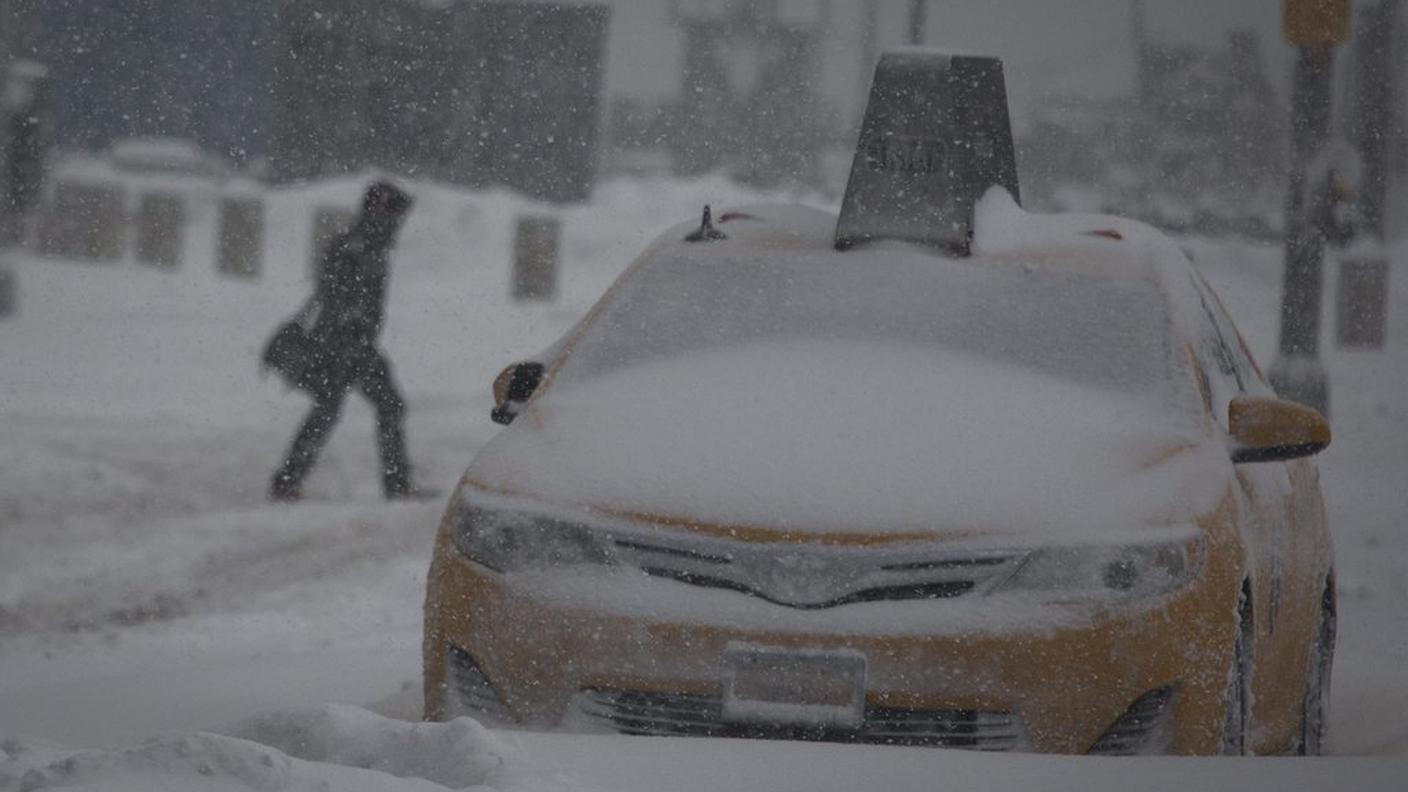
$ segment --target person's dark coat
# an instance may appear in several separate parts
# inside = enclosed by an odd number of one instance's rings
[[[414,493],[403,433],[404,403],[392,376],[390,363],[376,345],[385,311],[389,253],[402,218],[409,207],[410,198],[395,187],[381,182],[370,185],[364,196],[362,212],[353,228],[330,242],[320,262],[317,284],[313,297],[300,314],[280,327],[264,352],[264,363],[277,370],[294,386],[309,392],[315,402],[271,483],[270,496],[277,500],[297,499],[301,494],[301,486],[340,413],[342,401],[349,390],[357,386],[376,411],[378,449],[381,457],[384,493],[389,497],[405,497]]]
[[[383,321],[386,300],[388,246],[377,243],[360,227],[334,238],[320,263],[317,286],[310,311],[311,319],[307,326],[315,374],[313,378],[329,391],[346,391],[377,355],[376,344]]]

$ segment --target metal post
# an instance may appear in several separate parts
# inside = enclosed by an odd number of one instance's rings
[[[910,0],[908,22],[908,28],[909,44],[917,46],[923,44],[925,37],[927,4],[925,0]]]
[[[1279,394],[1328,414],[1329,386],[1327,375],[1318,355],[1325,238],[1310,215],[1316,197],[1312,194],[1320,185],[1307,184],[1307,167],[1328,139],[1331,102],[1332,51],[1327,47],[1300,46],[1295,68],[1292,103],[1293,152],[1286,207],[1285,266],[1281,312],[1279,353],[1269,373],[1271,383]]]
[[[7,252],[11,227],[6,169],[0,166],[0,317],[6,317],[13,313],[15,306],[15,279],[8,267]],[[15,26],[10,0],[0,0],[0,90],[4,90],[8,77],[12,46],[10,39]],[[4,107],[4,98],[0,96],[0,164],[8,162],[8,114]]]
[[[1293,151],[1286,203],[1285,258],[1279,353],[1268,374],[1272,385],[1282,397],[1306,404],[1328,415],[1329,382],[1319,355],[1322,268],[1330,187],[1328,173],[1307,174],[1307,170],[1329,137],[1333,48],[1349,38],[1351,0],[1283,0],[1283,30],[1288,42],[1299,50],[1294,72],[1292,104]]]
[[[1391,62],[1393,43],[1398,15],[1398,0],[1380,0],[1377,5],[1365,11],[1365,20],[1356,43],[1357,68],[1354,88],[1356,117],[1353,134],[1363,165],[1363,180],[1359,205],[1366,231],[1381,242],[1384,235],[1384,211],[1390,167],[1388,145],[1392,132],[1396,74]]]
[[[1398,35],[1398,0],[1379,0],[1376,5],[1362,10],[1355,45],[1351,135],[1362,164],[1358,201],[1361,240],[1353,257],[1340,257],[1335,338],[1341,347],[1373,350],[1382,348],[1386,337],[1388,260],[1384,244],[1387,230],[1385,219],[1391,161],[1390,142],[1394,134],[1397,73],[1393,66],[1395,40]]]
[[[9,89],[10,69],[15,43],[16,15],[9,0],[0,0],[0,251],[16,240],[12,239],[16,225],[10,203],[9,169],[7,165],[9,161],[10,112],[6,93]]]

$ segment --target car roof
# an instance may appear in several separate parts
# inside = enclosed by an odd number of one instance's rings
[[[971,256],[958,259],[975,265],[1015,266],[1107,278],[1147,278],[1162,281],[1187,267],[1187,260],[1175,244],[1156,229],[1136,221],[1108,215],[1086,214],[1039,215],[1023,211],[1001,188],[994,188],[975,208],[975,232]],[[715,227],[724,238],[701,241],[686,241],[699,227],[698,221],[680,223],[659,236],[642,257],[647,261],[670,261],[685,267],[689,262],[716,257],[785,255],[854,260],[858,266],[873,258],[957,258],[942,250],[910,243],[881,240],[839,252],[834,245],[835,214],[796,204],[764,204],[725,208],[715,215]]]
[[[1191,378],[1177,376],[1176,404],[1099,386],[1086,377],[1045,377],[1043,372],[945,347],[891,347],[851,333],[769,335],[772,321],[789,313],[765,314],[772,296],[797,297],[778,306],[808,311],[823,298],[856,294],[835,288],[807,289],[808,265],[844,286],[862,289],[874,284],[879,301],[899,293],[908,307],[894,316],[923,316],[924,326],[967,322],[967,314],[936,309],[928,288],[967,308],[985,303],[969,297],[971,284],[1003,286],[1028,269],[1089,276],[1096,311],[1066,312],[1057,296],[1084,292],[1080,279],[1043,278],[1021,283],[1021,292],[1051,315],[1098,323],[1105,307],[1135,329],[1164,333],[1155,300],[1135,304],[1120,297],[1160,291],[1161,270],[1190,272],[1181,250],[1159,232],[1133,221],[1098,215],[1030,216],[1002,195],[982,203],[971,257],[958,257],[918,245],[887,240],[836,251],[832,213],[796,205],[721,207],[714,217],[720,240],[687,242],[700,222],[679,223],[657,238],[619,282],[620,294],[605,297],[556,350],[544,383],[563,375],[569,387],[541,388],[519,430],[506,432],[477,464],[477,481],[561,503],[588,502],[632,515],[679,515],[714,526],[776,526],[775,514],[786,513],[800,526],[832,525],[838,533],[890,508],[880,525],[920,525],[907,506],[921,497],[952,512],[952,501],[912,470],[937,471],[953,465],[953,483],[968,469],[993,471],[1001,464],[1052,464],[1050,475],[1083,472],[1057,456],[1008,453],[1033,437],[1013,416],[1045,431],[1068,432],[1049,445],[1103,460],[1103,450],[1075,452],[1108,441],[1124,471],[1144,470],[1142,459],[1167,459],[1168,449],[1196,446],[1207,424]],[[984,432],[975,447],[998,450],[992,467],[949,455],[939,438],[954,426]],[[836,460],[833,481],[868,479],[875,487],[816,487],[809,477],[788,478],[802,446],[804,459]],[[710,448],[703,458],[725,459],[740,436],[753,444],[744,464],[712,465],[701,475],[678,448]],[[859,327],[846,321],[871,302],[847,299],[834,317],[821,313],[828,329]],[[662,308],[644,321],[617,322],[611,311],[632,304]],[[978,512],[955,520],[964,525],[1006,525],[1001,515]],[[594,346],[586,336],[596,316],[604,316],[597,338],[628,338],[621,345]],[[1070,511],[1072,531],[1087,530],[1093,520],[1083,501]],[[815,432],[812,415],[847,421],[845,431]],[[598,465],[628,474],[598,478],[570,472]],[[835,438],[880,436],[881,442],[840,447]],[[765,317],[764,330],[752,337],[739,318]],[[1180,350],[1172,345],[1164,359],[1183,373]],[[704,328],[670,347],[670,331]],[[634,338],[667,339],[642,354]],[[985,427],[1011,432],[1012,443],[998,442]],[[977,322],[974,337],[991,338],[994,326]],[[746,297],[726,304],[699,290]],[[1073,288],[1045,291],[1045,283],[1068,280]],[[1131,354],[1151,348],[1131,333]],[[1003,267],[1002,278],[984,278],[984,267]],[[767,394],[735,403],[727,394]],[[885,409],[874,412],[877,391],[884,391]],[[740,490],[754,493],[742,502],[729,499]],[[996,305],[990,313],[1026,316]],[[1122,511],[1109,524],[1130,523]],[[857,499],[859,490],[886,496]],[[758,293],[759,282],[780,286]],[[1219,445],[1209,454],[1227,459]],[[768,343],[733,343],[739,337]],[[912,485],[902,497],[893,488]]]

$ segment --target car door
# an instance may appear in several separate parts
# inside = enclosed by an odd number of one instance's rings
[[[1255,717],[1263,723],[1273,721],[1283,726],[1297,713],[1311,633],[1320,599],[1324,528],[1315,465],[1306,459],[1286,462],[1250,463],[1235,466],[1253,585],[1255,642],[1253,687],[1257,700]],[[1275,397],[1223,306],[1205,282],[1195,277],[1204,319],[1196,353],[1208,371],[1218,423],[1226,432],[1227,404],[1239,395]]]

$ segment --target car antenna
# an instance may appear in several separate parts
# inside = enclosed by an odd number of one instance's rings
[[[684,237],[684,241],[689,242],[712,241],[727,239],[726,235],[713,226],[710,206],[706,204],[703,210],[702,222],[700,228]]]

